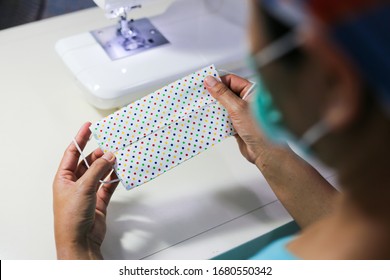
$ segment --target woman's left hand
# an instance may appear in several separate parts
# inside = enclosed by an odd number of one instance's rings
[[[104,154],[99,148],[87,156],[87,160],[90,165],[89,170],[86,166],[84,162],[78,163],[80,155],[74,143],[70,143],[64,154],[53,183],[53,200],[55,235],[57,254],[58,259],[101,259],[102,257],[100,250],[101,245],[104,239],[106,231],[106,221],[107,207],[111,197],[118,183],[106,184],[102,184],[98,181],[105,179],[110,173],[115,162],[115,156],[111,153]],[[91,134],[89,129],[90,123],[86,123],[80,129],[75,139],[82,150],[83,150],[87,143]],[[111,180],[117,178],[113,172],[106,180]]]

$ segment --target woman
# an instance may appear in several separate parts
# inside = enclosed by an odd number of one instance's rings
[[[252,258],[257,259],[390,259],[390,176],[388,169],[390,134],[390,85],[387,77],[390,64],[387,53],[390,49],[390,39],[384,27],[389,26],[390,5],[388,1],[351,0],[347,1],[327,0],[285,1],[264,0],[253,2],[251,28],[252,60],[262,79],[253,98],[252,109],[249,103],[241,99],[251,85],[248,81],[234,75],[228,75],[222,78],[222,83],[210,77],[206,78],[205,84],[210,93],[227,109],[237,132],[237,140],[242,154],[260,170],[279,199],[301,227],[302,231],[296,236],[287,237],[270,245]],[[104,238],[106,208],[116,185],[104,185],[98,189],[98,181],[106,176],[115,160],[112,154],[104,154],[99,149],[89,156],[89,161],[94,163],[88,171],[83,164],[77,165],[79,154],[72,143],[66,151],[54,182],[54,206],[56,245],[59,258],[101,258],[100,246]],[[338,193],[309,165],[290,150],[287,146],[279,143],[288,139],[295,142],[305,151],[313,154],[337,171],[342,192]],[[89,139],[88,124],[82,127],[76,138],[82,149]]]

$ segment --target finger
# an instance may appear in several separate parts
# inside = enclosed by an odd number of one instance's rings
[[[104,154],[101,158],[99,158],[93,162],[89,169],[85,172],[79,180],[79,184],[82,189],[87,192],[96,192],[100,184],[99,181],[103,179],[106,175],[112,168],[112,167],[115,162],[115,155],[110,152]]]
[[[90,165],[99,158],[103,156],[104,153],[103,152],[100,148],[98,148],[95,150],[86,157],[86,160],[89,164]],[[88,170],[88,168],[83,160],[79,164],[75,173],[78,179],[79,178]]]
[[[205,84],[206,88],[214,98],[218,100],[226,109],[230,115],[235,115],[242,111],[247,103],[234,93],[223,83],[211,76],[207,76],[205,80]]]
[[[65,151],[58,170],[61,171],[66,171],[75,172],[75,171],[77,167],[80,155],[74,143],[72,142]],[[80,129],[75,138],[75,139],[79,146],[82,151],[85,147],[88,141],[91,134],[89,127],[91,124],[90,122],[86,122]]]
[[[113,183],[107,184],[103,184],[99,189],[97,193],[97,198],[98,196],[96,207],[96,209],[100,211],[105,214],[107,213],[107,208],[111,199],[111,198],[117,187],[119,182],[115,182]],[[108,180],[110,181],[114,180],[118,178],[115,173],[116,172],[112,172]]]
[[[229,75],[222,76],[221,79],[223,83],[235,93],[241,97],[242,98],[250,88],[251,87],[253,83],[243,78],[233,74],[227,74]]]

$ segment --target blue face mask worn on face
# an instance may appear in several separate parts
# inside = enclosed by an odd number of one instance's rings
[[[290,142],[294,144],[306,154],[310,153],[310,147],[316,143],[320,139],[329,132],[329,128],[322,119],[310,128],[298,139],[292,134],[283,121],[283,114],[277,107],[272,99],[272,95],[268,92],[263,83],[260,75],[257,70],[257,69],[265,66],[266,65],[279,58],[300,44],[297,38],[295,30],[279,39],[255,55],[250,57],[248,61],[250,66],[257,74],[257,88],[253,98],[252,107],[253,114],[258,122],[263,132],[267,139],[274,143],[279,144]]]

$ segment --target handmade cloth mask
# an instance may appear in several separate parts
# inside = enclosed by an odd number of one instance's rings
[[[209,75],[219,78],[215,66],[211,65],[164,87],[125,107],[90,126],[93,135],[101,149],[105,152],[109,151],[115,154],[116,160],[114,170],[122,183],[128,190],[151,180],[230,136],[235,134],[234,130],[226,109],[209,94],[203,84],[205,77]]]

